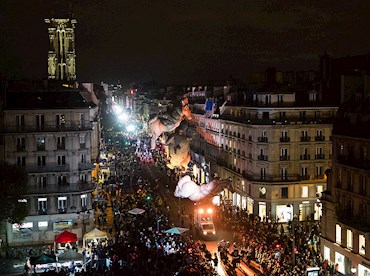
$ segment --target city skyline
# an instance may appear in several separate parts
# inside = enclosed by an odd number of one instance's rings
[[[368,52],[369,38],[363,35],[369,27],[367,23],[369,8],[364,1],[339,3],[332,1],[312,1],[301,3],[287,3],[287,1],[238,1],[231,4],[227,1],[192,1],[184,3],[177,1],[157,1],[153,4],[146,1],[125,2],[121,1],[95,1],[88,4],[77,1],[70,1],[66,3],[59,1],[5,1],[1,4],[0,21],[2,36],[0,44],[3,48],[0,55],[0,72],[8,78],[47,78],[48,33],[44,18],[64,18],[71,10],[77,22],[75,31],[76,37],[76,61],[77,79],[81,81],[98,81],[116,82],[149,81],[153,80],[172,83],[201,82],[226,79],[231,76],[244,79],[251,73],[264,71],[268,66],[274,66],[280,70],[319,70],[319,55],[326,50],[335,57],[364,54]]]

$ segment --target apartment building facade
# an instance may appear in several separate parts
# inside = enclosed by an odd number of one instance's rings
[[[331,142],[332,122],[338,108],[334,106],[320,106],[314,100],[309,104],[302,106],[296,104],[296,93],[259,92],[254,94],[252,104],[241,106],[226,105],[221,115],[217,118],[208,118],[204,115],[204,104],[194,104],[193,109],[199,124],[200,139],[194,139],[193,146],[195,152],[200,148],[204,154],[204,164],[209,164],[205,169],[201,167],[192,170],[206,173],[208,166],[210,171],[216,172],[223,178],[228,178],[233,181],[234,192],[225,190],[222,195],[223,199],[262,218],[269,218],[283,222],[290,221],[296,214],[300,220],[313,219],[319,219],[322,211],[322,205],[319,198],[326,188],[325,171],[331,167]]]
[[[339,272],[345,275],[370,275],[370,191],[369,187],[370,179],[370,146],[369,93],[363,95],[357,95],[347,102],[340,106],[338,113],[338,120],[334,123],[333,132],[333,159],[332,170],[328,172],[328,188],[323,194],[323,218],[321,228],[320,246],[324,258],[337,266]]]
[[[3,146],[5,161],[10,164],[18,165],[24,168],[28,174],[27,192],[22,200],[28,205],[29,214],[21,225],[7,223],[7,242],[9,246],[53,243],[55,235],[66,229],[76,233],[81,239],[83,230],[88,231],[94,227],[94,217],[92,209],[92,192],[95,186],[91,181],[92,160],[97,156],[91,156],[91,149],[94,148],[93,129],[91,110],[97,107],[91,102],[87,102],[76,90],[38,91],[7,91],[3,114]]]

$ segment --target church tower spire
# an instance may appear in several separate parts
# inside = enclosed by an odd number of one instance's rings
[[[45,19],[45,21],[48,25],[48,29],[50,45],[48,55],[48,79],[63,80],[68,81],[72,81],[76,80],[75,57],[76,59],[75,50],[75,42],[74,29],[77,22],[75,19]]]

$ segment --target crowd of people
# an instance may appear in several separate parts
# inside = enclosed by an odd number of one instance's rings
[[[222,259],[227,259],[227,254],[232,256],[233,267],[237,267],[242,262],[253,269],[258,275],[277,275],[281,276],[288,275],[299,276],[304,275],[308,267],[317,267],[321,270],[319,275],[335,275],[335,267],[322,258],[319,251],[319,227],[318,223],[313,221],[303,222],[290,222],[284,230],[284,224],[268,221],[261,221],[259,217],[249,214],[242,209],[237,212],[233,212],[231,206],[220,209],[220,219],[224,225],[228,225],[233,232],[235,241],[232,247],[228,242],[221,241],[219,244],[219,251]]]
[[[99,216],[105,218],[108,209],[112,207],[113,217],[112,234],[109,240],[90,245],[85,251],[85,260],[89,265],[85,267],[84,272],[76,272],[75,275],[86,273],[101,273],[105,274],[116,273],[126,275],[217,275],[210,261],[206,257],[207,250],[203,250],[202,244],[193,241],[190,236],[168,233],[164,231],[173,227],[165,201],[158,192],[158,186],[155,179],[145,179],[141,173],[140,164],[146,164],[143,159],[147,154],[144,140],[138,146],[133,145],[130,149],[123,151],[115,150],[117,160],[116,163],[125,164],[118,167],[119,173],[114,181],[118,185],[105,185],[99,195],[107,201],[96,205]],[[138,207],[146,212],[134,215],[127,212]],[[102,228],[107,221],[103,219]]]

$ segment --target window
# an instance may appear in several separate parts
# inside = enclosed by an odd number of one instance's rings
[[[278,103],[283,103],[283,95],[277,95],[278,97]]]
[[[79,115],[79,126],[80,128],[84,128],[85,124],[85,120],[84,115],[85,114],[81,113]]]
[[[261,171],[261,180],[265,180],[266,176],[266,168],[261,168],[260,173]]]
[[[285,161],[283,160],[288,160],[288,149],[286,148],[281,148],[280,153],[280,160]]]
[[[62,155],[64,156],[57,156],[57,164],[60,165],[65,165],[66,163],[66,156]]]
[[[302,188],[302,192],[301,197],[303,198],[307,198],[309,195],[309,191],[308,186],[303,186]]]
[[[26,166],[26,157],[22,156],[18,156],[17,159],[17,164],[18,166],[22,166],[22,167]]]
[[[24,129],[25,125],[25,120],[24,115],[16,115],[16,127],[18,130],[23,129]]]
[[[38,176],[36,179],[38,186],[38,187],[43,188],[45,188],[47,184],[47,177],[45,176]]]
[[[363,235],[359,235],[359,254],[364,255],[365,255],[366,251],[366,243],[365,236]]]
[[[300,111],[300,119],[301,121],[305,121],[306,119],[306,111]]]
[[[21,151],[25,150],[25,147],[26,141],[24,137],[20,138],[17,138],[17,151]]]
[[[365,175],[361,175],[360,178],[360,193],[365,196],[366,196],[366,177]]]
[[[316,166],[316,176],[317,178],[321,178],[323,174],[323,167],[321,166]]]
[[[81,135],[80,138],[80,148],[82,149],[86,148],[85,136],[83,135]]]
[[[40,221],[39,220],[38,225],[39,230],[46,230],[48,226],[48,221]]]
[[[301,176],[302,180],[308,180],[309,176],[308,175],[308,167],[302,167],[301,170]]]
[[[316,188],[316,196],[321,198],[322,197],[323,187],[322,185],[318,185]]]
[[[57,137],[57,149],[64,150],[65,148],[65,137]]]
[[[39,137],[37,139],[37,149],[38,151],[42,151],[45,150],[45,137],[43,136]]]
[[[347,248],[349,249],[353,249],[353,232],[349,229],[347,229]]]
[[[59,186],[64,186],[68,185],[66,176],[58,176],[57,178],[57,182]]]
[[[36,129],[39,130],[44,130],[45,125],[44,124],[45,120],[44,122],[44,115],[42,115],[38,114],[38,116],[37,114],[35,118],[36,120]]]
[[[282,189],[281,187],[281,192],[282,198],[288,198],[288,188],[287,187],[283,187]]]
[[[47,198],[38,198],[38,208],[39,212],[46,212],[47,210]]]
[[[283,167],[285,168],[281,168],[281,179],[284,180],[288,180],[288,175],[287,168]]]
[[[46,156],[38,156],[38,166],[45,166],[46,164]]]
[[[87,196],[88,195],[85,194],[81,195],[81,205],[82,207],[86,207],[87,205]]]
[[[246,191],[245,186],[245,182],[243,179],[241,182],[241,187],[242,191],[246,192],[244,191]]]
[[[64,114],[59,114],[57,115],[56,116],[56,126],[59,127],[64,127],[66,123]]]
[[[58,197],[58,208],[59,210],[63,210],[66,209],[67,205],[67,197]]]
[[[341,226],[338,224],[336,224],[336,243],[341,244]]]
[[[81,163],[85,163],[86,161],[86,154],[81,154]]]

